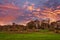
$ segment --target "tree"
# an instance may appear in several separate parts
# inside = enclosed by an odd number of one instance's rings
[[[56,29],[56,33],[59,33],[60,29],[60,20],[56,21],[57,26]]]
[[[36,29],[40,29],[40,25],[41,27],[40,22],[37,18],[34,22],[35,26]]]
[[[34,21],[31,21],[27,23],[27,27],[30,29],[33,29],[34,25],[35,27]]]
[[[41,25],[42,30],[43,29],[47,29],[45,28],[49,29],[50,25],[49,22],[50,24],[50,20],[42,20]]]

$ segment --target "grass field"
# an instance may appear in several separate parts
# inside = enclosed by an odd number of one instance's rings
[[[8,33],[0,33],[0,40],[60,40],[60,34],[52,33],[40,32],[35,32],[26,34],[22,34],[10,33],[12,34]]]

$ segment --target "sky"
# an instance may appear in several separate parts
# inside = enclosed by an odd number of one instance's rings
[[[10,24],[14,22],[18,24],[25,24],[32,20],[38,19],[39,20],[46,19],[50,19],[52,21],[60,20],[59,16],[60,18],[60,0],[0,0],[0,25],[9,24]]]

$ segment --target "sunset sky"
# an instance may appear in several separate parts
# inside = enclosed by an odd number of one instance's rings
[[[6,24],[10,24],[14,22],[18,24],[25,24],[30,21],[33,20],[38,19],[39,20],[46,19],[50,19],[52,21],[60,20],[60,0],[0,0],[0,24],[2,25]]]

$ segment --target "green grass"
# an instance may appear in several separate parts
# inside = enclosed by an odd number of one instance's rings
[[[22,34],[10,33],[12,34],[6,33],[0,33],[0,40],[60,40],[60,34],[52,33],[39,32],[35,32],[27,34]]]

